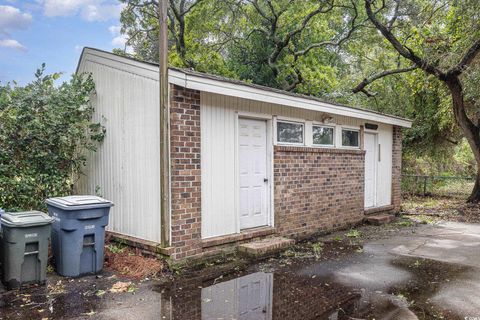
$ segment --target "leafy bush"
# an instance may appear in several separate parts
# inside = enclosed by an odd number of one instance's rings
[[[74,182],[86,160],[84,150],[95,150],[98,143],[103,140],[105,129],[98,123],[92,123],[93,108],[89,100],[94,91],[94,83],[90,75],[74,76],[68,81],[57,87],[54,82],[59,78],[60,74],[44,75],[45,65],[35,73],[35,80],[25,86],[13,86],[9,84],[0,86],[0,207],[10,211],[37,209],[44,209],[44,200],[49,197],[67,195],[71,193]]]

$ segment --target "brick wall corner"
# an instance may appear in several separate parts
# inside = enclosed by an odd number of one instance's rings
[[[399,212],[401,208],[401,201],[402,203],[401,194],[401,184],[402,162],[402,128],[398,126],[393,126],[393,133],[392,156],[392,204],[394,208],[394,212]]]
[[[201,161],[200,110],[200,92],[175,85],[171,85],[170,90],[170,129],[171,183],[171,245],[174,249],[171,256],[171,260],[178,260],[197,255],[202,252],[201,241]]]

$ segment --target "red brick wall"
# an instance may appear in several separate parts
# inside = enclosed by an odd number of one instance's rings
[[[329,149],[282,146],[276,146],[274,153],[274,167],[275,189],[274,193],[275,223],[278,233],[288,236],[303,237],[319,232],[328,231],[359,223],[363,219],[364,197],[364,165],[365,153],[361,150]]]
[[[401,207],[401,182],[402,160],[402,128],[397,126],[393,126],[393,134],[392,157],[392,204],[394,207],[394,211],[396,212],[400,211]]]
[[[302,238],[318,232],[329,231],[346,227],[359,223],[363,219],[364,195],[364,150],[329,149],[283,146],[276,146],[274,154],[274,176],[275,189],[274,193],[275,225],[278,234]],[[171,244],[174,249],[171,258],[175,260],[206,254],[210,255],[220,250],[223,246],[202,248],[201,229],[201,179],[200,92],[173,85],[171,91],[170,123],[171,149],[171,188],[172,194],[171,227],[172,231]],[[397,211],[400,207],[401,139],[401,128],[394,126],[393,141],[393,166],[392,201]],[[231,243],[223,247],[231,247],[235,243]]]
[[[170,119],[171,159],[171,227],[172,231],[171,244],[175,249],[171,258],[175,260],[201,253],[201,166],[200,106],[200,92],[173,85],[170,92]]]
[[[274,273],[273,290],[272,320],[297,319],[309,320],[318,319],[329,319],[329,316],[337,309],[342,309],[342,314],[352,315],[355,303],[360,299],[359,293],[353,293],[349,289],[338,284],[334,284],[326,287],[324,279],[319,278],[313,279],[307,276],[300,276],[292,272],[287,273]]]

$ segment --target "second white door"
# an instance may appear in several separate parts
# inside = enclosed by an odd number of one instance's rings
[[[365,152],[366,150],[365,159],[365,193],[364,204],[365,208],[370,208],[376,206],[376,188],[377,166],[377,135],[372,133],[365,133],[364,138]]]
[[[239,197],[240,229],[244,229],[264,226],[268,225],[268,201],[269,177],[267,171],[267,126],[265,120],[258,120],[239,118],[239,135],[238,140],[239,160]]]

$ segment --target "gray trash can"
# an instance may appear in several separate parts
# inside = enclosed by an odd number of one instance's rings
[[[51,198],[46,200],[49,213],[54,219],[52,230],[52,249],[57,273],[63,276],[76,277],[85,274],[96,273],[102,270],[104,259],[104,250],[105,228],[108,224],[108,219],[110,208],[113,204],[109,201],[95,196],[66,196],[68,197]]]
[[[30,212],[7,213],[3,213],[1,218],[2,230],[1,244],[2,248],[2,257],[3,275],[2,279],[7,288],[11,289],[19,287],[24,284],[35,283],[41,284],[45,283],[48,258],[48,247],[51,231],[51,224],[53,219],[44,213],[37,211],[28,211]]]

